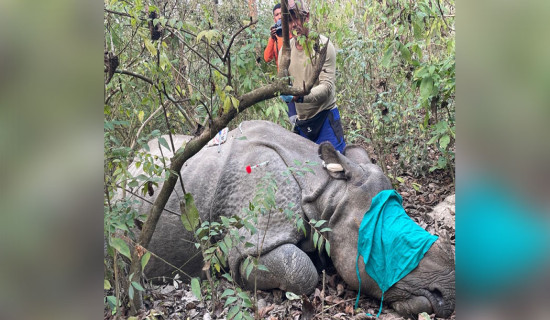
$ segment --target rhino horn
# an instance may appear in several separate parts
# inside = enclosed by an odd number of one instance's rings
[[[343,167],[339,164],[337,163],[330,163],[326,165],[326,169],[331,172],[339,172],[344,171]]]

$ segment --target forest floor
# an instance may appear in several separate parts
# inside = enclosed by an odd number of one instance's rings
[[[360,313],[353,309],[357,291],[349,290],[343,280],[332,270],[327,270],[324,276],[320,273],[320,280],[315,292],[308,297],[303,297],[292,300],[288,299],[282,290],[257,291],[257,314],[259,318],[272,320],[289,319],[375,319],[375,317],[366,316],[366,312],[374,315],[378,312],[379,304],[378,300],[361,297],[359,303]],[[433,234],[438,234],[444,228],[449,236],[454,251],[455,242],[454,213],[454,204],[451,210],[444,210],[443,216],[435,216],[430,214],[437,204],[443,202],[446,197],[455,193],[454,179],[447,173],[437,170],[424,177],[403,176],[404,181],[396,188],[403,198],[403,205],[408,215],[426,230]],[[200,301],[194,296],[189,285],[178,280],[170,281],[163,285],[147,285],[144,302],[145,308],[135,319],[226,319],[228,312],[232,305],[225,306],[220,302],[213,304],[212,299]],[[385,320],[405,320],[385,304],[378,319]],[[231,285],[222,277],[216,289],[218,298]],[[431,315],[420,315],[414,319],[425,320],[430,319],[455,320],[455,312],[449,318],[441,319]],[[104,319],[115,319],[110,310],[105,310]],[[416,190],[412,183],[418,184]],[[373,156],[373,163],[378,160]]]

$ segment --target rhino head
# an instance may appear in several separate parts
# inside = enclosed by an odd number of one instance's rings
[[[319,155],[326,164],[336,164],[341,166],[341,171],[333,172],[326,170],[333,179],[346,181],[338,189],[332,191],[337,202],[330,221],[331,232],[330,237],[332,261],[338,273],[349,286],[356,291],[359,287],[359,283],[356,273],[356,264],[358,233],[359,227],[364,215],[369,208],[373,197],[381,191],[392,188],[391,183],[378,166],[373,164],[363,148],[356,146],[348,146],[343,155],[335,151],[330,143],[324,143],[319,146]],[[415,269],[384,293],[384,301],[399,313],[405,316],[415,317],[422,312],[435,313],[437,317],[449,317],[454,310],[455,302],[455,280],[454,259],[450,243],[439,238],[432,246]],[[375,281],[367,275],[363,261],[359,259],[359,267],[361,278],[361,292],[374,297],[380,298],[382,293]]]

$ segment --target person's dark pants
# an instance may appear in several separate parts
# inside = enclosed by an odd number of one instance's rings
[[[288,112],[287,112],[289,119],[292,115],[293,116],[297,115],[295,104],[295,103],[296,102],[292,101],[288,103],[287,104],[288,108]]]
[[[344,138],[343,129],[341,124],[340,115],[337,107],[332,108],[334,109],[329,110],[327,115],[323,123],[317,138],[312,140],[310,136],[306,135],[298,125],[295,127],[295,131],[302,136],[311,140],[318,144],[327,141],[331,143],[334,147],[337,150],[342,154],[346,145]]]

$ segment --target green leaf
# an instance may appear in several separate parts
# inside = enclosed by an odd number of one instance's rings
[[[221,276],[225,278],[229,281],[232,282],[233,282],[233,279],[231,275],[227,273],[226,273]]]
[[[155,47],[152,43],[150,39],[146,38],[144,39],[144,43],[148,51],[150,52],[151,56],[156,57],[157,53],[157,49]]]
[[[328,228],[324,228],[319,231],[321,232],[325,232],[332,231],[332,229],[327,227]]]
[[[446,167],[447,163],[447,159],[444,157],[440,156],[438,160],[438,164],[437,164],[440,169],[444,169]]]
[[[243,291],[242,291],[238,293],[237,296],[244,300],[247,299],[249,299],[249,297],[247,293]]]
[[[449,135],[445,135],[441,137],[439,141],[440,147],[444,150],[445,150],[450,142],[450,138]]]
[[[166,66],[170,66],[171,64],[169,58],[167,57],[165,52],[162,52],[160,55],[159,64],[160,68],[164,71],[166,68]],[[164,45],[164,42],[163,43]]]
[[[437,141],[438,137],[436,134],[435,136],[430,139],[427,143],[428,145],[431,144],[435,143]]]
[[[316,227],[314,228],[318,228],[326,222],[326,220],[320,220],[316,222],[314,226]]]
[[[246,297],[248,298],[243,298],[242,306],[243,306],[247,308],[252,308],[252,306],[253,306],[251,301],[250,298]]]
[[[133,180],[129,182],[128,185],[130,188],[134,188],[138,186],[139,185],[138,181],[134,180]]]
[[[229,311],[227,315],[228,320],[229,319],[232,319],[239,311],[240,309],[238,305],[236,305],[232,307]]]
[[[313,236],[313,243],[315,248],[317,248],[317,243],[319,236],[319,235],[316,231]]]
[[[285,294],[285,296],[286,296],[288,300],[297,300],[301,298],[297,295],[289,291],[288,290]]]
[[[219,244],[220,249],[221,249],[226,256],[229,254],[228,251],[226,244],[224,242],[220,241]]]
[[[257,266],[258,270],[260,270],[264,271],[269,272],[269,270],[265,265],[261,265],[261,264]]]
[[[232,297],[234,296],[227,298],[226,302],[224,303],[224,307],[228,305],[230,305],[237,301],[239,299],[236,297]]]
[[[251,242],[247,242],[244,244],[245,248],[250,248],[254,247],[254,244],[250,243]]]
[[[131,259],[131,256],[129,248],[125,241],[119,238],[111,238],[110,245],[114,248],[120,253],[125,256]]]
[[[430,76],[423,78],[420,85],[420,91],[421,97],[423,100],[427,100],[430,96],[432,94],[433,88],[433,78]]]
[[[216,37],[217,37],[218,32],[216,30],[212,29],[212,30],[207,31],[206,36],[207,39],[209,44],[212,43],[212,39]]]
[[[142,256],[141,261],[141,265],[143,271],[148,262],[151,256],[151,254],[150,252],[147,252]]]
[[[413,24],[414,36],[416,40],[420,40],[422,38],[423,34],[423,25],[422,25],[415,19],[413,22]]]
[[[109,281],[106,279],[104,279],[104,290],[109,290],[111,289],[111,285]]]
[[[248,264],[248,265],[246,269],[246,278],[248,279],[250,275],[251,271],[252,272],[254,265],[255,264],[252,263]]]
[[[391,44],[387,49],[380,63],[382,67],[388,68],[391,62],[391,60],[393,52],[393,47]]]
[[[185,204],[182,211],[181,220],[184,226],[187,231],[192,231],[198,226],[200,222],[198,210],[194,203],[193,197],[190,193],[186,193],[184,199],[185,197]]]
[[[132,286],[130,286],[128,290],[128,294],[131,300],[132,299],[133,299],[134,294],[134,290]]]
[[[134,288],[140,291],[144,291],[145,290],[138,282],[132,281],[131,284]]]
[[[207,30],[203,30],[205,31],[201,31],[197,36],[197,38],[196,42],[199,43],[203,36],[205,36],[207,32]]]
[[[231,98],[228,96],[227,96],[224,101],[223,111],[224,113],[228,113],[230,109],[231,105]]]
[[[325,248],[328,255],[330,258],[330,243],[331,242],[327,241],[326,242]]]
[[[228,234],[224,239],[224,241],[228,249],[228,250],[232,248],[232,241],[230,236]]]
[[[298,219],[297,223],[297,227],[298,229],[303,231],[304,235],[305,237],[306,235],[306,230],[304,226],[303,220],[302,219]]]
[[[116,297],[114,296],[107,296],[106,299],[107,297],[107,302],[110,304],[111,308],[116,308],[117,304],[116,301]]]
[[[138,113],[138,120],[141,122],[143,122],[144,118],[144,111],[142,110],[141,109]]]
[[[201,300],[201,289],[200,285],[199,278],[192,278],[191,283],[191,287],[193,295],[194,294],[197,299]]]
[[[158,139],[158,143],[159,142],[161,146],[165,147],[167,150],[171,150],[171,149],[167,142],[163,137],[159,137]]]
[[[238,99],[232,96],[231,97],[231,102],[234,108],[238,110],[239,104],[240,103]]]
[[[399,50],[400,48],[401,55],[406,61],[411,62],[411,54],[409,50],[405,45],[401,44],[400,45]]]
[[[231,289],[226,289],[222,294],[220,297],[220,299],[225,297],[227,296],[234,295],[235,293],[235,291]]]

